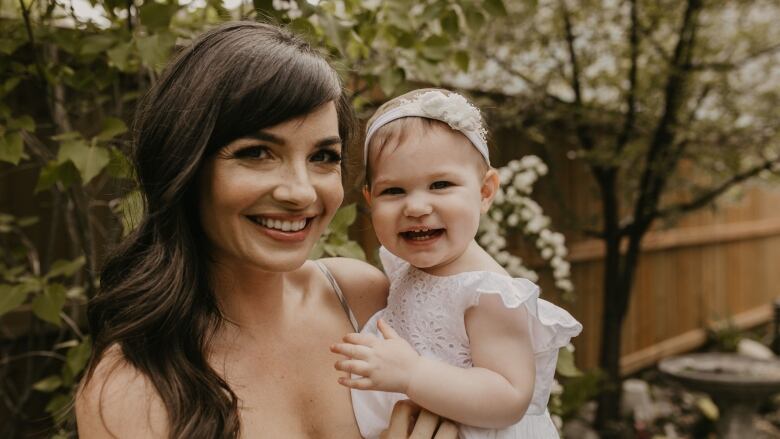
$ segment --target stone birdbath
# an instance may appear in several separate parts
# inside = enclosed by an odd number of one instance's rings
[[[662,373],[690,390],[707,393],[719,408],[720,414],[717,425],[719,437],[726,439],[744,439],[762,437],[755,427],[754,420],[759,404],[771,396],[780,392],[780,361],[772,359],[757,359],[732,353],[693,353],[665,359],[660,362],[658,368]]]

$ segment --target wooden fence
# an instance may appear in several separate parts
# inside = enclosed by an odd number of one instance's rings
[[[780,292],[780,190],[756,185],[748,188],[741,199],[722,202],[718,210],[696,213],[684,219],[673,228],[656,230],[649,233],[644,242],[632,298],[624,326],[622,368],[624,373],[630,373],[647,366],[666,356],[694,349],[705,342],[707,329],[729,322],[738,327],[747,328],[772,320],[771,303]],[[569,246],[577,297],[575,304],[553,299],[571,311],[584,325],[584,332],[575,341],[578,362],[581,367],[588,368],[597,365],[602,311],[602,270],[603,249],[598,241],[580,241]]]

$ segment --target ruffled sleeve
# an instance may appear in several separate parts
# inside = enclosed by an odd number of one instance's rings
[[[410,264],[389,251],[385,247],[381,246],[379,249],[379,255],[385,273],[391,281],[396,278],[397,278],[400,271],[406,269]]]
[[[528,312],[529,332],[535,355],[536,374],[534,392],[527,414],[542,414],[546,409],[552,387],[559,349],[567,345],[573,337],[577,336],[582,331],[582,325],[565,310],[549,302],[539,298],[539,286],[525,279],[514,278],[491,272],[477,272],[473,277],[464,280],[468,285],[464,285],[463,310],[479,304],[480,297],[484,294],[495,294],[500,296],[505,307],[512,308],[525,307]]]

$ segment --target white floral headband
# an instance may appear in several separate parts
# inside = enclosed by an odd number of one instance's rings
[[[406,117],[421,117],[438,120],[447,123],[450,127],[463,133],[470,141],[483,157],[488,165],[490,165],[489,155],[486,138],[487,132],[483,126],[479,110],[461,95],[454,93],[446,94],[437,90],[431,90],[415,96],[411,99],[401,99],[398,106],[381,115],[368,126],[364,147],[364,166],[367,162],[368,148],[370,140],[379,128],[395,120]]]

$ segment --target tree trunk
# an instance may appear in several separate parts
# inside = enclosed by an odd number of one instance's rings
[[[622,325],[624,314],[621,309],[621,298],[628,292],[622,291],[620,267],[620,239],[613,234],[612,238],[605,239],[606,249],[603,288],[604,293],[601,344],[599,366],[606,375],[598,401],[598,409],[596,423],[598,429],[609,437],[610,424],[619,419],[619,414],[621,395],[620,370],[620,360],[622,333]]]
[[[628,308],[635,275],[638,266],[641,240],[647,231],[652,219],[637,222],[633,231],[628,237],[628,249],[623,255],[620,248],[620,238],[606,240],[603,314],[600,358],[599,364],[606,376],[599,398],[596,425],[604,438],[614,438],[621,437],[620,424],[620,409],[622,393],[622,384],[620,367],[622,332],[622,327]]]

